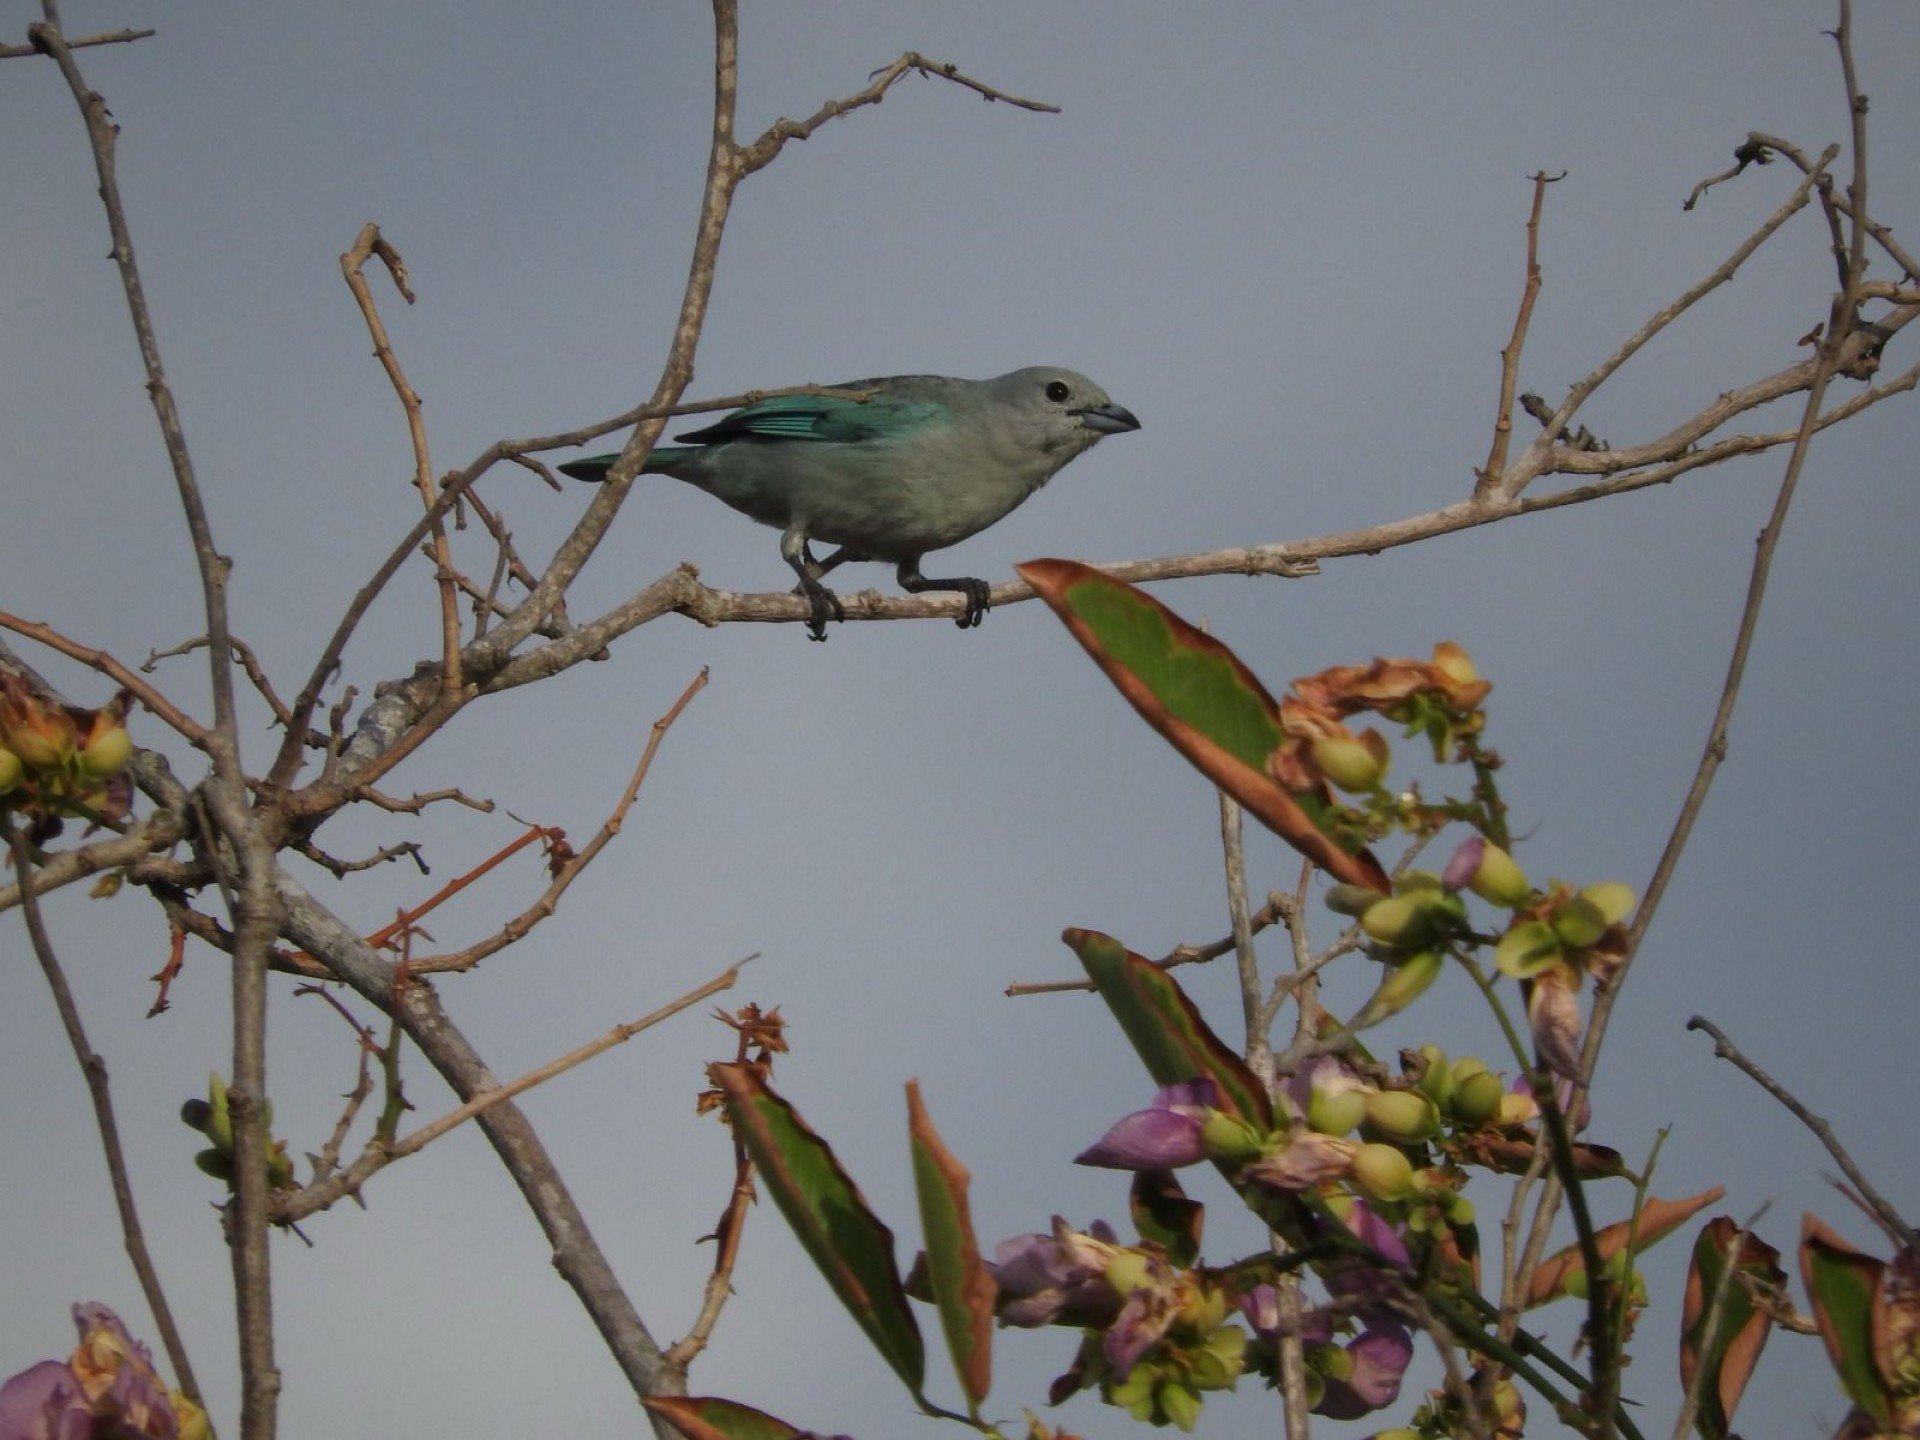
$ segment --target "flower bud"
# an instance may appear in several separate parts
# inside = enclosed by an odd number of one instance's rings
[[[1369,909],[1384,898],[1380,891],[1370,886],[1347,884],[1339,884],[1330,888],[1325,896],[1327,907],[1337,913],[1355,917],[1363,916]]]
[[[1454,1083],[1446,1052],[1439,1046],[1430,1042],[1420,1045],[1417,1055],[1424,1064],[1418,1083],[1419,1089],[1438,1106],[1446,1106],[1451,1095]],[[1403,1053],[1403,1067],[1411,1069]]]
[[[1407,1199],[1414,1191],[1414,1170],[1408,1158],[1396,1147],[1381,1143],[1368,1143],[1360,1146],[1353,1157],[1350,1178],[1370,1199],[1389,1203]]]
[[[1459,684],[1471,684],[1479,680],[1479,673],[1466,649],[1455,642],[1447,641],[1435,645],[1432,662],[1436,668]]]
[[[1368,793],[1378,788],[1387,773],[1390,757],[1386,744],[1376,731],[1369,730],[1361,737],[1346,735],[1325,736],[1309,743],[1308,752],[1314,764],[1325,777],[1341,790],[1351,793]]]
[[[1511,909],[1521,905],[1532,893],[1531,882],[1509,853],[1497,845],[1482,839],[1478,863],[1467,878],[1466,887],[1491,904]]]
[[[78,764],[83,773],[95,779],[105,779],[120,770],[131,757],[133,748],[130,736],[124,725],[110,722],[104,725],[96,724],[92,733],[78,755]]]
[[[1509,1128],[1530,1124],[1539,1118],[1540,1112],[1538,1103],[1531,1094],[1508,1091],[1501,1098],[1496,1114],[1497,1123],[1502,1127]]]
[[[1482,1068],[1456,1083],[1449,1108],[1452,1114],[1463,1123],[1472,1126],[1482,1125],[1498,1115],[1506,1091],[1498,1076]]]
[[[1199,1351],[1192,1356],[1191,1382],[1199,1389],[1226,1389],[1232,1387],[1245,1368],[1244,1354],[1248,1340],[1247,1333],[1237,1326],[1222,1325],[1212,1331]]]
[[[221,1150],[231,1152],[234,1145],[234,1137],[226,1083],[216,1071],[209,1075],[209,1092],[210,1106],[209,1121],[205,1132]]]
[[[1574,896],[1561,903],[1554,912],[1551,923],[1553,931],[1563,945],[1572,949],[1580,949],[1592,945],[1604,935],[1609,923],[1598,905],[1583,896]]]
[[[1154,1396],[1161,1414],[1179,1429],[1187,1433],[1194,1430],[1202,1408],[1202,1401],[1187,1385],[1179,1381],[1168,1379],[1158,1387]]]
[[[1403,1010],[1422,994],[1438,976],[1444,962],[1444,956],[1438,951],[1425,951],[1390,962],[1377,990],[1354,1020],[1355,1027],[1364,1028]]]
[[[1334,1136],[1345,1136],[1365,1118],[1368,1108],[1368,1093],[1358,1088],[1335,1090],[1314,1088],[1310,1093],[1306,1117],[1308,1126],[1317,1133]]]
[[[1410,1090],[1375,1091],[1364,1098],[1368,1128],[1385,1139],[1400,1144],[1415,1144],[1430,1138],[1439,1128],[1439,1116],[1433,1102],[1424,1094]]]
[[[1560,959],[1562,942],[1555,926],[1539,920],[1526,920],[1514,924],[1497,942],[1494,957],[1495,966],[1502,973],[1514,979],[1527,979],[1548,969]]]
[[[1263,1152],[1263,1137],[1255,1127],[1239,1117],[1223,1111],[1209,1111],[1201,1124],[1201,1145],[1208,1159],[1219,1163],[1232,1164],[1244,1162]]]
[[[25,766],[19,756],[9,749],[0,746],[0,795],[4,795],[16,788],[24,777]]]
[[[1604,882],[1583,888],[1579,896],[1596,907],[1609,925],[1622,923],[1633,910],[1636,902],[1636,895],[1632,888],[1620,882]]]
[[[1416,948],[1431,936],[1432,924],[1427,906],[1419,897],[1402,894],[1384,898],[1370,907],[1361,918],[1361,929],[1374,941],[1393,948]]]
[[[63,710],[51,709],[30,697],[9,716],[4,736],[6,744],[30,769],[41,770],[55,768],[73,753],[79,739],[77,729]]]

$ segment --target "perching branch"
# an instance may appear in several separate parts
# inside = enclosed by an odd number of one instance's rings
[[[1716,1057],[1729,1061],[1778,1101],[1817,1137],[1876,1217],[1906,1250],[1920,1255],[1920,1235],[1901,1215],[1897,1209],[1878,1192],[1836,1136],[1830,1122],[1811,1111],[1769,1073],[1746,1056],[1716,1024],[1698,1015],[1689,1018],[1687,1030],[1705,1032],[1714,1039]]]

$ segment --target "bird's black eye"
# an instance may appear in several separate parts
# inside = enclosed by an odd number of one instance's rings
[[[1048,400],[1055,403],[1063,403],[1069,398],[1070,392],[1069,386],[1064,382],[1056,380],[1048,383],[1045,389],[1045,394]]]

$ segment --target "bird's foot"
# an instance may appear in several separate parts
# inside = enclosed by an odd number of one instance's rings
[[[990,585],[983,579],[969,578],[956,583],[964,595],[966,603],[962,613],[956,620],[956,625],[962,629],[978,627],[990,606]]]
[[[814,641],[824,641],[828,638],[826,628],[828,621],[845,622],[845,607],[834,592],[817,584],[802,587],[810,605],[810,617],[807,623],[810,639]]]

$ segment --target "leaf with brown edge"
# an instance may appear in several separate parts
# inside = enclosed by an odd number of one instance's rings
[[[917,1399],[921,1399],[925,1373],[924,1346],[896,1269],[893,1232],[875,1216],[826,1143],[808,1127],[791,1105],[772,1091],[752,1067],[738,1062],[709,1065],[708,1075],[721,1092],[734,1133],[746,1149],[794,1233],[852,1317]]]
[[[1844,1391],[1855,1404],[1881,1426],[1889,1425],[1894,1407],[1890,1380],[1893,1370],[1885,1290],[1885,1262],[1853,1247],[1811,1213],[1804,1215],[1800,1252],[1802,1275],[1817,1326]]]
[[[1130,1214],[1137,1233],[1142,1240],[1160,1245],[1175,1268],[1189,1268],[1197,1261],[1204,1227],[1205,1204],[1188,1197],[1175,1174],[1165,1170],[1135,1171],[1129,1194]]]
[[[1061,937],[1073,949],[1158,1086],[1176,1085],[1199,1077],[1213,1081],[1219,1093],[1222,1109],[1268,1132],[1273,1126],[1272,1108],[1264,1087],[1240,1057],[1213,1033],[1193,1004],[1167,972],[1101,932],[1070,928]]]
[[[1733,1414],[1771,1333],[1771,1312],[1761,1298],[1785,1284],[1785,1273],[1778,1267],[1779,1251],[1750,1234],[1743,1235],[1734,1263],[1743,1276],[1730,1283],[1714,1337],[1703,1350],[1705,1321],[1739,1227],[1728,1217],[1721,1215],[1703,1227],[1695,1242],[1684,1293],[1679,1361],[1682,1389],[1691,1392],[1696,1376],[1705,1368],[1705,1379],[1700,1388],[1695,1427],[1706,1440],[1724,1440],[1729,1435]]]
[[[928,1280],[961,1388],[968,1400],[970,1413],[976,1413],[990,1390],[992,1331],[997,1288],[981,1257],[968,1206],[970,1174],[946,1147],[927,1112],[916,1080],[906,1084],[914,1175],[926,1247],[925,1255]]]
[[[749,1406],[714,1397],[642,1396],[642,1404],[651,1412],[668,1420],[690,1440],[799,1440],[812,1434]]]
[[[1716,1186],[1683,1200],[1671,1201],[1649,1196],[1642,1206],[1637,1220],[1618,1221],[1595,1232],[1594,1241],[1603,1265],[1626,1248],[1631,1235],[1635,1255],[1652,1247],[1705,1207],[1718,1201],[1724,1195],[1724,1187]],[[1525,1304],[1529,1309],[1563,1296],[1571,1276],[1586,1269],[1579,1245],[1572,1245],[1544,1259],[1536,1270]]]
[[[1319,797],[1301,797],[1285,789],[1268,770],[1269,760],[1285,740],[1277,701],[1227,646],[1192,626],[1147,593],[1078,562],[1044,558],[1015,566],[1141,716],[1216,785],[1312,861],[1340,881],[1387,892],[1391,883],[1375,858],[1366,850],[1349,851],[1321,829],[1309,813]]]

